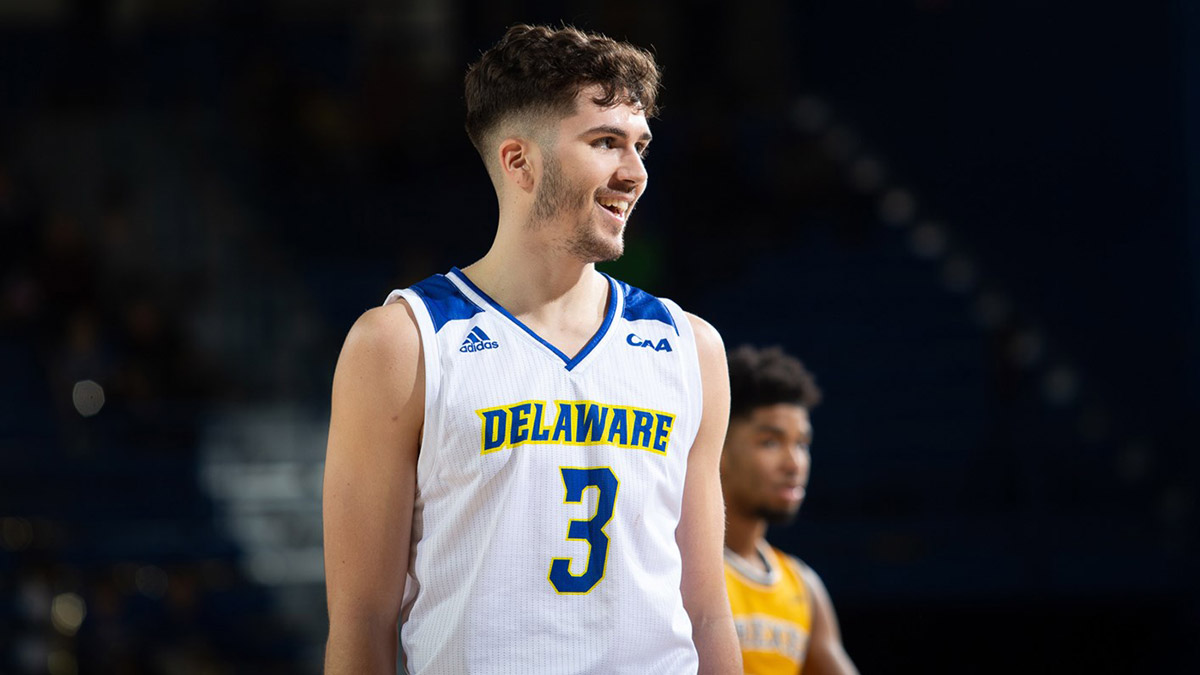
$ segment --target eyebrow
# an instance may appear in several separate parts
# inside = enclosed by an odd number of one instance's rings
[[[628,139],[629,135],[626,131],[618,127],[607,125],[599,125],[584,132],[580,135],[584,136],[603,133],[617,136],[623,139]],[[640,136],[638,140],[648,143],[652,140],[653,136],[648,130]]]

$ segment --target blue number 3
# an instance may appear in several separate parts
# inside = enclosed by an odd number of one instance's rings
[[[588,520],[572,519],[569,524],[567,540],[584,540],[590,545],[586,569],[580,576],[570,573],[571,558],[552,558],[548,579],[559,594],[584,594],[590,592],[604,577],[610,540],[603,530],[612,518],[619,485],[617,478],[609,467],[582,468],[562,467],[561,471],[565,490],[564,503],[582,503],[584,490],[594,487],[598,489],[598,497],[594,516]]]

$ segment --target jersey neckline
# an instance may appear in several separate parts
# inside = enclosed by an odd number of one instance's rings
[[[618,285],[612,277],[603,272],[599,272],[609,283],[609,297],[604,318],[600,327],[592,337],[574,357],[568,357],[565,353],[543,338],[513,315],[476,285],[458,267],[453,267],[447,275],[459,281],[475,294],[487,305],[540,344],[564,362],[566,370],[571,371],[583,361],[600,343],[607,334],[617,313],[619,294]]]
[[[755,549],[766,567],[766,572],[757,569],[748,561],[727,547],[723,550],[725,560],[740,576],[749,581],[764,586],[771,586],[778,582],[781,575],[780,566],[781,562],[773,549],[764,542],[756,542]]]

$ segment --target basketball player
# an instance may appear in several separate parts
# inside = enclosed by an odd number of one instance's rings
[[[804,563],[770,546],[764,539],[768,523],[784,523],[793,520],[804,496],[809,473],[812,432],[808,411],[819,402],[820,394],[814,380],[799,361],[777,348],[759,350],[744,346],[730,352],[731,417],[720,466],[727,513],[725,577],[746,672],[756,675],[788,674],[841,675],[858,673],[842,645],[837,619],[827,591],[817,574]]]
[[[728,417],[728,383],[722,340],[710,325],[666,301],[597,272],[593,264],[620,256],[625,225],[648,181],[643,156],[652,137],[646,119],[654,114],[659,72],[650,54],[630,45],[576,30],[517,25],[481,57],[466,75],[467,133],[484,160],[500,205],[494,245],[478,262],[391,293],[384,306],[364,313],[346,338],[334,379],[324,490],[325,555],[330,624],[326,673],[394,673],[398,654],[411,673],[740,673],[740,654],[724,587],[719,460]]]

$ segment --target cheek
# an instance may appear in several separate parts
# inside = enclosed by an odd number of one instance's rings
[[[570,186],[571,198],[576,200],[577,206],[581,209],[590,209],[593,205],[594,199],[593,195],[594,191],[587,185],[581,181]]]
[[[801,453],[797,460],[797,464],[800,472],[807,475],[811,469],[811,458],[809,454],[805,453]]]
[[[743,463],[735,453],[731,452],[725,454],[722,458],[720,464],[720,471],[723,476],[734,481],[738,481],[745,474]]]
[[[738,470],[743,482],[750,483],[757,481],[759,476],[763,473],[763,467],[761,462],[751,461],[745,461],[740,464]]]
[[[720,469],[728,484],[742,488],[748,485],[752,485],[757,479],[758,467],[741,454],[737,452],[724,456],[721,462]]]

